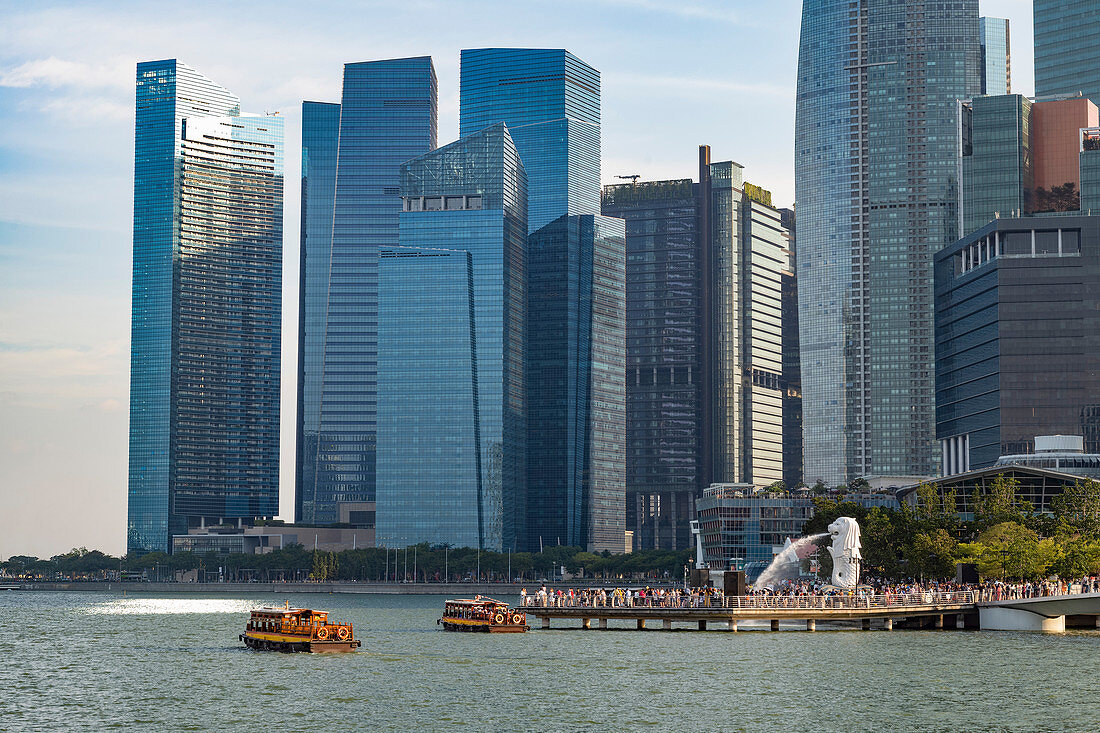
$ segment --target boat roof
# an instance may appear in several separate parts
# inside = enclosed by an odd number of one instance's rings
[[[253,609],[252,613],[255,614],[259,613],[284,615],[321,614],[327,615],[328,611],[322,611],[303,608],[275,607],[264,607],[257,609]]]
[[[481,597],[474,599],[449,599],[445,602],[448,604],[471,605],[499,605],[508,606],[507,602],[485,597]]]

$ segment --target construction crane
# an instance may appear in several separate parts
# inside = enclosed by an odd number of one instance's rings
[[[625,180],[631,180],[632,184],[636,185],[638,179],[642,177],[638,174],[633,174],[629,175],[618,175],[614,178]]]

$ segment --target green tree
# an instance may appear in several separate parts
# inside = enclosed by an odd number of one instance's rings
[[[1051,500],[1051,509],[1056,519],[1063,521],[1079,533],[1088,537],[1100,537],[1100,483],[1092,479],[1084,479],[1064,488],[1061,494]]]

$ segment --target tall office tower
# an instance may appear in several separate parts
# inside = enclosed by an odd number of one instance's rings
[[[795,145],[799,291],[806,481],[838,484],[863,475],[932,475],[939,458],[934,441],[932,262],[934,252],[957,238],[957,100],[974,97],[980,90],[977,1],[968,0],[947,3],[916,0],[807,0],[803,5],[798,74]]]
[[[787,250],[789,261],[787,269],[782,272],[782,321],[783,441],[783,480],[789,489],[803,482],[801,369],[799,343],[798,292],[796,272],[797,260],[795,213],[793,209],[784,208],[779,210],[782,225],[787,231]]]
[[[327,278],[327,312],[325,316],[320,383],[315,415],[301,415],[302,432],[315,424],[318,435],[315,450],[305,440],[297,481],[301,522],[328,523],[342,520],[352,512],[369,513],[375,494],[378,249],[397,245],[401,199],[399,193],[400,164],[435,148],[437,123],[437,81],[430,57],[413,58],[346,64],[339,124],[331,247]],[[304,274],[310,300],[319,299],[323,275]]]
[[[237,97],[174,59],[137,64],[136,91],[133,291],[127,552],[171,551],[173,534],[186,534],[187,526],[271,517],[278,513],[281,270],[283,183],[283,122],[279,117],[241,115]]]
[[[1011,93],[1011,53],[1009,20],[1000,18],[983,17],[979,19],[979,35],[981,51],[981,95],[1003,95]]]
[[[782,273],[790,266],[786,235],[779,211],[771,206],[771,193],[742,180],[742,166],[732,162],[710,163],[706,187],[711,197],[705,213],[709,221],[713,263],[713,324],[716,367],[714,392],[717,402],[715,425],[714,475],[723,483],[749,483],[766,487],[783,479],[782,356]]]
[[[694,500],[713,479],[704,455],[703,352],[704,341],[703,274],[702,262],[707,239],[699,234],[701,207],[697,184],[688,179],[605,186],[603,193],[603,215],[626,219],[626,492],[626,529],[633,531],[637,549],[690,548],[692,541],[689,524],[694,515]]]
[[[305,101],[302,106],[302,156],[298,355],[295,497],[295,521],[304,521],[304,516],[314,517],[313,493],[319,440],[320,404],[324,357],[325,320],[327,315],[333,215],[340,116],[340,104]],[[312,489],[307,501],[305,487]]]
[[[789,267],[786,232],[766,190],[742,182],[740,166],[733,162],[711,163],[709,146],[700,146],[700,184],[679,180],[606,186],[603,195],[603,214],[626,219],[627,281],[627,524],[639,549],[690,547],[694,502],[712,482],[746,482],[766,486],[782,479],[783,431],[781,273]]]
[[[1040,98],[1056,95],[1081,93],[1095,103],[1100,105],[1100,25],[1096,23],[1098,9],[1096,0],[1034,0],[1033,6],[1036,96]]]
[[[528,225],[530,233],[564,214],[594,214],[600,211],[600,73],[567,51],[559,49],[516,49],[488,48],[461,51],[460,137],[465,137],[499,121],[507,124],[527,171],[529,182],[529,204]]]
[[[1085,436],[1085,451],[1100,452],[1100,249],[1100,216],[1067,215],[998,218],[943,250],[935,257],[937,381],[937,429],[945,475],[992,466],[1001,455],[1031,453],[1036,436],[1055,434]]]
[[[560,544],[585,547],[592,552],[625,550],[626,341],[625,336],[625,233],[623,220],[596,215],[564,216],[558,218],[530,235],[528,247],[528,391],[527,536],[529,549]]]
[[[399,546],[422,542],[516,550],[522,543],[525,489],[525,358],[526,174],[506,125],[497,124],[401,165],[400,246],[381,248],[378,287],[378,470],[376,532],[378,544]]]
[[[996,218],[1057,211],[1075,211],[1081,208],[1080,193],[1086,188],[1080,169],[1082,143],[1081,130],[1100,124],[1097,107],[1090,100],[1079,97],[1038,102],[1019,95],[1005,95],[960,101],[960,129],[962,133],[960,149],[960,232],[967,236]]]

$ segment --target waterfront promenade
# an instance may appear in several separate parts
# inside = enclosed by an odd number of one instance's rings
[[[524,611],[541,621],[542,629],[551,628],[551,619],[579,620],[582,628],[591,628],[591,620],[596,619],[599,629],[607,629],[609,620],[634,623],[637,629],[646,629],[648,623],[660,623],[663,630],[672,630],[674,623],[688,623],[703,631],[712,623],[731,631],[738,631],[740,621],[769,620],[773,630],[778,630],[781,621],[803,622],[807,630],[814,631],[818,621],[860,621],[863,628],[870,629],[872,620],[881,621],[881,628],[892,629],[896,621],[903,620],[910,624],[926,625],[935,628],[944,628],[945,620],[957,628],[969,627],[976,627],[977,598],[973,591],[954,591],[942,593],[889,594],[872,596],[818,595],[793,596],[759,595],[718,597],[690,596],[653,603],[636,605],[527,606]]]

